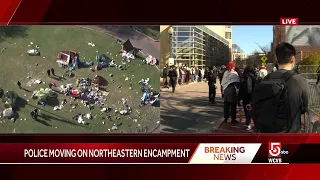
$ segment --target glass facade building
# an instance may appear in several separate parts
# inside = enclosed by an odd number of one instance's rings
[[[187,64],[189,66],[219,66],[227,63],[230,59],[230,53],[229,42],[211,30],[204,26],[172,26],[173,30],[171,45],[172,49],[171,55],[175,60],[177,65]]]

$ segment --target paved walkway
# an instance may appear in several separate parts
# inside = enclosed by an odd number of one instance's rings
[[[208,93],[208,87],[207,83],[193,83],[188,85],[184,85],[177,87],[175,93],[171,93],[171,89],[162,89],[161,96],[161,126],[160,128],[162,133],[206,133],[215,132],[218,127],[219,127],[223,120],[223,103],[220,92],[220,87],[217,91],[217,104],[213,105],[209,104]]]

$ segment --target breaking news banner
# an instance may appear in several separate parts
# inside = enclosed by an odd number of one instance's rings
[[[72,144],[54,144],[50,143],[24,144],[0,144],[0,164],[253,164],[251,163],[259,164],[272,163],[270,164],[306,163],[320,163],[320,156],[316,156],[320,150],[320,144],[283,144],[280,142],[270,142],[268,143],[218,143],[156,143],[148,144],[144,143],[118,144]]]

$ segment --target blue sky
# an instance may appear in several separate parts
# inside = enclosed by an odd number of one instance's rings
[[[260,44],[262,46],[268,45],[269,46],[273,39],[273,32],[272,27],[274,26],[232,26],[232,42],[233,44],[237,44],[247,55],[252,53],[255,50],[261,51],[259,47],[256,43]]]

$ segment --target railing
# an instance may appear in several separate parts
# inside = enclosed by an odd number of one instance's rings
[[[309,94],[309,102],[308,109],[304,116],[303,123],[303,132],[306,133],[320,133],[320,123],[319,119],[320,115],[320,87],[318,86],[313,82],[309,82],[309,89],[310,87]]]
[[[299,67],[301,75],[302,75],[308,79],[317,79],[317,71],[319,67],[318,65],[299,65]]]

